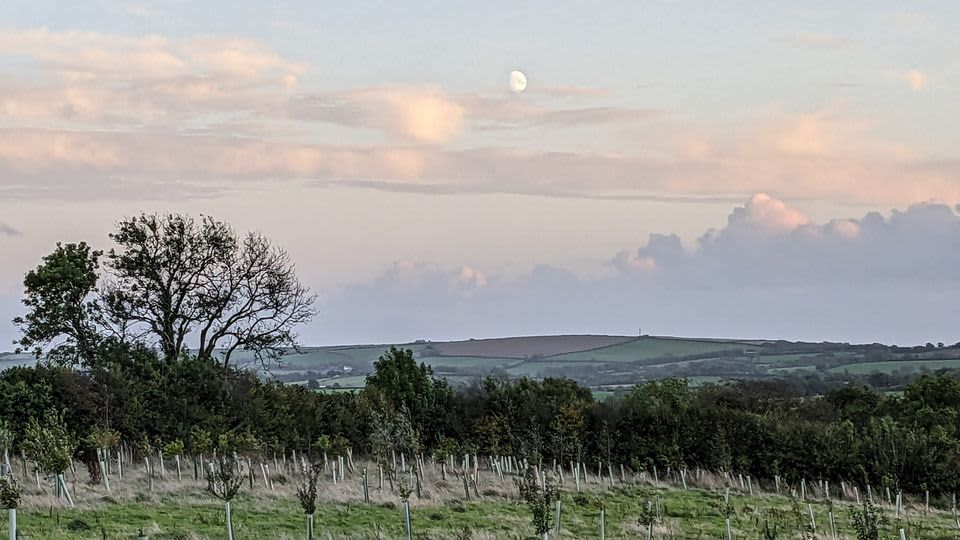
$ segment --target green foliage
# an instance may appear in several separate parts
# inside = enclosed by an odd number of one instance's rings
[[[413,482],[410,481],[409,477],[402,475],[398,475],[396,482],[397,492],[402,502],[407,502],[414,489]]]
[[[258,450],[262,445],[261,441],[249,430],[231,431],[223,433],[217,436],[216,447],[217,451],[223,454],[230,453],[245,453]]]
[[[550,521],[553,505],[559,496],[559,489],[549,480],[545,481],[542,486],[533,467],[528,467],[521,479],[514,479],[521,496],[531,513],[531,521],[537,535],[539,536],[549,532],[551,525]]]
[[[9,422],[5,420],[0,420],[0,451],[5,450],[10,450],[13,448],[14,434]]]
[[[171,442],[164,444],[161,449],[162,454],[167,458],[172,458],[183,453],[184,449],[184,442],[178,439]]]
[[[84,441],[93,448],[102,449],[115,449],[119,447],[121,440],[120,434],[115,430],[105,428],[101,426],[97,426],[90,433]]]
[[[297,492],[298,500],[305,514],[312,515],[316,512],[317,489],[320,475],[322,474],[322,470],[318,467],[312,467],[306,476],[306,481],[297,485]]]
[[[396,423],[409,423],[409,429],[402,425],[394,426],[406,432],[401,435],[402,441],[408,447],[419,446],[422,442],[420,435],[426,433],[435,433],[443,417],[443,408],[450,395],[450,390],[445,380],[433,377],[432,369],[424,363],[417,363],[411,350],[392,347],[374,363],[374,372],[367,377],[364,393],[382,415],[394,418]]]
[[[14,509],[18,508],[21,500],[21,490],[13,475],[0,476],[0,507],[7,509]]]
[[[323,434],[318,437],[313,446],[316,450],[322,453],[330,451],[332,444],[331,439],[329,435]]]
[[[22,449],[25,457],[36,465],[43,472],[47,474],[61,474],[69,468],[73,447],[72,438],[63,421],[62,416],[50,410],[44,417],[42,422],[35,418],[31,419],[23,438]]]
[[[862,508],[851,510],[850,515],[851,523],[854,529],[857,540],[880,540],[881,531],[889,524],[889,520],[883,513],[881,509],[865,498],[862,504]]]
[[[657,521],[658,517],[654,505],[654,501],[648,500],[641,504],[637,519],[637,524],[646,529]]]
[[[338,434],[331,439],[329,450],[335,455],[340,456],[346,456],[351,446],[350,441]]]
[[[55,357],[65,362],[89,365],[93,363],[98,336],[96,322],[101,316],[99,304],[90,298],[97,287],[99,260],[102,253],[82,242],[78,244],[58,244],[53,253],[44,257],[42,264],[27,273],[24,280],[25,296],[23,301],[28,313],[13,320],[22,333],[18,345],[33,352],[39,357],[47,346],[53,346]]]
[[[447,461],[448,457],[457,455],[460,450],[460,445],[455,439],[447,437],[442,437],[434,450],[432,457],[435,463],[443,463]]]
[[[210,431],[194,426],[191,430],[188,436],[188,442],[190,451],[195,455],[206,454],[211,452],[213,448],[213,443]]]

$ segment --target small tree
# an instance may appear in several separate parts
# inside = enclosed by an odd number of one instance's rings
[[[650,540],[652,536],[652,528],[657,519],[657,515],[653,501],[647,499],[646,503],[641,505],[641,509],[637,521],[638,525],[642,527],[645,532],[647,540]]]
[[[72,508],[74,503],[63,477],[64,473],[70,465],[73,446],[71,437],[60,414],[50,411],[45,415],[43,425],[36,418],[31,419],[26,430],[22,446],[25,457],[36,465],[37,469],[45,474],[54,475],[58,486],[65,494]]]
[[[2,448],[3,452],[4,465],[9,473],[11,469],[9,454],[13,446],[14,436],[12,429],[10,427],[9,422],[4,420],[0,422],[0,448]]]
[[[17,538],[17,512],[21,499],[21,491],[15,479],[10,473],[4,476],[0,476],[0,506],[8,510],[8,524],[9,538],[12,540]]]
[[[111,451],[119,446],[121,440],[120,435],[117,431],[99,426],[94,428],[84,441],[88,447],[94,449],[97,458],[93,461],[87,460],[87,464],[90,475],[91,483],[96,485],[100,483],[101,474],[108,474],[107,470],[100,470],[109,463],[111,458]],[[85,452],[85,455],[90,455]]]
[[[319,475],[322,473],[319,467],[315,466],[310,469],[305,482],[297,486],[297,490],[298,500],[307,518],[307,536],[308,540],[313,540],[313,519],[316,508],[317,490]]]
[[[207,491],[212,495],[225,503],[225,512],[228,540],[233,540],[233,533],[231,507],[231,502],[243,485],[244,477],[238,472],[236,463],[232,457],[225,453],[219,456],[219,467],[207,473],[208,486]]]
[[[543,540],[547,540],[550,527],[550,514],[553,504],[559,497],[559,492],[556,486],[549,480],[544,480],[542,486],[533,467],[528,467],[522,479],[515,481],[520,493],[521,498],[525,501],[532,514],[531,520],[536,533]]]
[[[853,509],[850,514],[851,518],[851,522],[855,532],[857,540],[879,540],[881,529],[888,525],[888,520],[877,506],[876,507],[870,499],[864,498],[862,505],[862,509]]]
[[[409,498],[413,490],[411,483],[404,477],[402,476],[398,478],[398,490],[403,506],[405,531],[407,540],[411,540],[412,536],[412,526],[409,502]]]
[[[195,456],[199,456],[208,453],[212,450],[213,443],[211,435],[209,431],[198,427],[193,427],[188,435],[189,451]]]

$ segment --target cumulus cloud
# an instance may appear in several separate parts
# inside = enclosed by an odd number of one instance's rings
[[[372,283],[348,287],[327,296],[329,314],[316,338],[343,341],[409,340],[422,337],[440,339],[512,335],[591,332],[633,334],[638,326],[654,334],[883,342],[905,344],[932,341],[957,342],[960,332],[955,325],[955,307],[960,300],[960,215],[947,205],[924,203],[883,215],[873,212],[858,218],[839,218],[818,224],[784,201],[759,193],[732,210],[724,227],[706,232],[687,248],[675,234],[654,234],[638,250],[616,254],[611,261],[618,273],[604,278],[584,278],[557,266],[539,266],[512,280],[485,277],[483,287],[464,287],[463,281],[474,282],[473,270],[442,269],[426,264],[397,264]]]

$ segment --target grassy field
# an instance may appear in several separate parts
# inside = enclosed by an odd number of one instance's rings
[[[917,370],[925,369],[934,370],[947,368],[952,369],[960,369],[960,359],[949,359],[945,360],[906,360],[896,361],[849,364],[832,368],[831,371],[840,373],[847,372],[857,374],[867,374],[875,372],[887,373],[891,373],[904,368],[911,368]]]
[[[706,340],[654,337],[640,337],[624,343],[607,347],[553,356],[550,360],[559,361],[627,362],[672,356],[679,358],[684,356],[735,350],[756,350],[757,346],[742,342],[730,342]]]
[[[557,336],[533,336],[432,343],[430,347],[437,356],[496,356],[522,359],[535,356],[544,357],[606,347],[626,342],[635,338],[626,336],[577,335],[561,335]]]
[[[222,504],[204,495],[197,486],[184,486],[180,491],[142,495],[126,502],[105,497],[72,510],[50,507],[20,510],[19,527],[33,538],[69,539],[134,538],[140,528],[153,539],[223,538],[224,522]],[[724,534],[726,513],[722,489],[662,487],[625,485],[604,489],[594,485],[582,494],[567,490],[561,496],[561,536],[568,538],[599,538],[599,501],[605,508],[605,531],[608,538],[640,538],[642,529],[637,520],[649,503],[653,505],[659,500],[661,518],[654,528],[654,538],[720,538]],[[412,499],[412,523],[416,538],[531,538],[533,533],[527,508],[517,501],[513,488],[503,485],[486,486],[479,500],[465,501],[438,480],[422,500]],[[828,512],[833,512],[839,538],[852,538],[850,515],[854,503],[820,500],[801,503],[781,495],[750,496],[735,492],[731,497],[729,513],[734,538],[757,538],[764,526],[777,529],[781,538],[797,538],[808,527],[810,507],[823,536],[828,527]],[[374,503],[364,505],[349,488],[338,492],[326,488],[314,518],[319,538],[404,538],[400,497],[376,493]],[[303,512],[289,493],[244,492],[232,503],[236,538],[302,538],[304,526]],[[924,510],[915,505],[908,508],[905,519],[896,522],[893,508],[884,509],[890,518],[889,530],[895,535],[898,528],[905,528],[908,538],[956,538],[957,526],[948,512]]]
[[[721,538],[725,533],[725,519],[729,517],[734,538],[759,538],[763,528],[778,530],[777,538],[797,538],[808,529],[812,509],[817,538],[828,538],[829,516],[832,511],[839,538],[852,538],[851,513],[857,507],[850,487],[844,495],[835,486],[829,498],[811,482],[804,502],[785,494],[759,493],[760,484],[754,480],[751,488],[741,488],[734,476],[729,483],[722,475],[689,473],[685,490],[675,477],[668,483],[651,484],[649,475],[628,475],[611,480],[590,475],[578,491],[568,474],[561,490],[561,538],[599,538],[600,504],[604,506],[606,538],[641,538],[644,532],[637,519],[648,511],[660,515],[653,528],[655,538]],[[18,517],[21,532],[35,539],[133,539],[141,528],[151,539],[179,539],[224,538],[225,523],[222,503],[205,493],[203,481],[179,480],[168,466],[166,478],[155,478],[152,491],[143,471],[129,465],[123,480],[112,475],[113,491],[108,494],[103,486],[90,486],[77,479],[70,484],[78,507],[70,510],[45,487],[38,490],[31,475],[19,478],[26,492]],[[443,480],[437,466],[426,464],[422,497],[410,496],[414,538],[521,539],[534,537],[528,508],[521,502],[511,474],[501,480],[487,468],[481,468],[478,485],[467,501],[461,483],[452,472]],[[370,502],[364,504],[359,470],[335,485],[327,474],[320,485],[315,525],[318,538],[383,539],[403,538],[402,502],[385,481],[383,490],[377,490],[377,473],[371,474]],[[294,495],[298,474],[290,469],[286,481],[274,474],[272,488],[257,474],[252,487],[246,484],[232,504],[235,538],[303,538],[305,519]],[[908,499],[899,520],[892,505],[881,506],[891,537],[896,537],[902,527],[908,539],[955,539],[960,529],[949,511],[926,508],[921,500]],[[0,526],[5,527],[6,513],[1,513]],[[729,488],[729,507],[724,498]],[[771,492],[773,485],[763,484]]]

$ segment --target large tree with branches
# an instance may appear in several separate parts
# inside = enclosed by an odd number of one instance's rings
[[[61,246],[26,280],[28,314],[17,321],[24,331],[23,346],[50,343],[57,335],[64,336],[81,351],[88,336],[97,333],[154,346],[165,360],[172,363],[184,352],[219,362],[226,368],[237,350],[251,351],[262,362],[278,358],[285,348],[297,346],[296,328],[312,319],[315,296],[301,283],[288,254],[257,232],[239,236],[227,223],[206,216],[196,219],[180,214],[144,214],[119,221],[116,232],[110,235],[116,246],[103,255],[104,276],[98,274],[100,252],[92,252],[84,244]]]
[[[118,246],[107,253],[107,265],[113,277],[105,292],[105,302],[115,318],[133,322],[132,328],[152,338],[166,360],[174,360],[189,347],[201,358],[219,358],[225,368],[236,349],[251,351],[262,361],[277,357],[285,347],[297,346],[295,329],[312,318],[315,297],[299,280],[288,254],[255,231],[240,237],[227,223],[204,216],[199,220],[175,214],[161,216],[144,214],[120,222],[116,233],[110,236]]]

